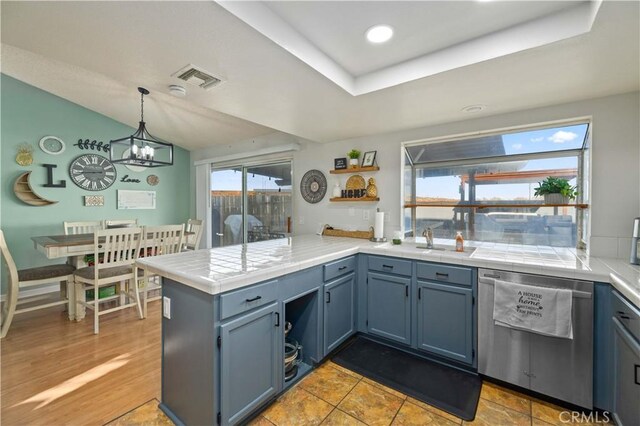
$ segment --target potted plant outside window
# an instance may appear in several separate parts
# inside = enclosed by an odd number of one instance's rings
[[[354,149],[350,150],[347,155],[350,158],[349,163],[352,169],[353,168],[357,168],[359,164],[359,158],[361,154],[361,151]]]
[[[568,204],[570,200],[574,200],[578,194],[575,186],[571,186],[568,180],[561,178],[549,177],[539,184],[539,186],[535,189],[534,196],[543,196],[545,204]]]

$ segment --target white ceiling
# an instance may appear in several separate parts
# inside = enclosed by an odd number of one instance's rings
[[[278,130],[316,141],[324,142],[467,119],[470,115],[460,111],[466,104],[488,104],[486,111],[472,115],[476,117],[637,90],[640,86],[640,3],[604,1],[589,33],[543,46],[481,62],[354,97],[291,53],[291,46],[283,48],[214,2],[2,2],[2,72],[133,126],[138,122],[137,86],[142,85],[153,91],[144,111],[150,128],[156,135],[190,149],[238,141]],[[178,81],[170,75],[192,62],[226,81],[209,92],[186,85],[188,96],[180,100],[167,94],[167,86]],[[394,54],[377,63],[376,54],[349,58],[352,71],[374,69],[414,54],[421,43],[393,46],[394,39],[384,49]],[[430,6],[441,8],[439,13],[427,14],[432,23],[460,8],[494,7],[493,3],[457,2],[402,3],[398,16]],[[486,15],[478,29],[468,22],[464,35],[491,30]],[[344,43],[346,52],[363,38],[360,30],[355,41],[346,34],[333,43]],[[439,33],[424,52],[455,40]],[[363,24],[369,11],[381,7],[374,2],[359,2]],[[534,6],[527,13],[545,13],[554,11]],[[505,22],[500,13],[493,15],[502,26]],[[284,14],[280,4],[268,6]],[[509,19],[523,19],[516,10]],[[330,3],[337,8],[352,6]],[[304,8],[304,2],[291,7]],[[339,27],[348,27],[348,19]]]
[[[359,76],[452,46],[578,5],[577,1],[554,1],[468,2],[439,2],[381,1],[373,3],[367,7],[356,1],[335,2],[317,1],[272,1],[264,4],[282,18],[297,31],[352,75]],[[386,24],[394,28],[393,42],[376,45],[366,41],[364,32],[374,24]]]
[[[306,63],[352,95],[357,96],[465,66],[552,43],[589,32],[603,0],[581,1],[557,1],[537,2],[518,0],[483,3],[476,1],[384,1],[368,2],[364,8],[362,2],[298,1],[281,1],[255,2],[218,0],[219,4],[249,25]],[[396,35],[389,43],[374,45],[367,42],[364,35],[367,29],[376,24],[387,24],[395,28]]]

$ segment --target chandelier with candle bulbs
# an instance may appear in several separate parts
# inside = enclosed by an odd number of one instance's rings
[[[120,139],[111,140],[110,145],[110,159],[112,163],[119,164],[143,167],[156,167],[173,165],[173,144],[159,140],[150,134],[146,128],[144,117],[144,96],[150,93],[147,89],[138,86],[138,90],[141,95],[141,117],[137,131],[131,135]]]

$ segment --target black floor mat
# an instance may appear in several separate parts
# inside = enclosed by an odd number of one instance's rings
[[[450,413],[467,421],[474,419],[478,403],[482,382],[481,378],[477,375],[442,365],[372,341],[362,337],[356,337],[332,358],[333,362],[405,394]]]

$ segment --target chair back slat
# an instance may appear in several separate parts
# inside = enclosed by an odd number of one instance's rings
[[[186,231],[194,233],[190,235],[185,235],[185,248],[188,250],[195,250],[199,249],[199,248],[204,226],[203,225],[203,221],[198,219],[189,219],[187,223]]]
[[[9,282],[7,288],[7,294],[6,298],[7,302],[8,302],[14,299],[17,300],[17,297],[19,289],[19,285],[17,269],[16,265],[10,253],[2,230],[0,230],[0,251],[3,258],[7,267],[9,278]],[[5,307],[9,305],[9,303],[5,303]]]
[[[142,231],[140,227],[134,228],[122,228],[96,231],[94,235],[94,248],[95,264],[96,270],[113,267],[130,265],[134,263],[138,256],[142,241]]]
[[[92,233],[103,228],[103,224],[102,221],[84,221],[68,222],[63,222],[64,230],[64,234],[67,235],[83,234]]]
[[[143,256],[154,256],[168,254],[179,253],[182,249],[184,234],[184,224],[178,225],[170,225],[149,227],[145,227],[143,233],[144,237]]]

